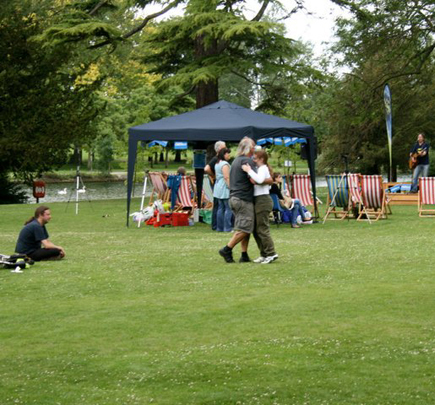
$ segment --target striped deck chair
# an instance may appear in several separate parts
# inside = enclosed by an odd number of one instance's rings
[[[426,207],[430,205],[435,205],[435,177],[420,177],[419,180],[418,205],[418,211],[420,217],[431,217],[435,216],[435,209]]]
[[[204,175],[203,180],[202,190],[201,205],[203,209],[211,209],[213,205],[213,199],[210,203],[210,201],[207,194],[206,195],[205,188],[207,187],[208,177],[207,175]],[[197,176],[194,175],[190,176],[191,180],[191,190],[193,193],[193,200],[195,207],[198,206],[197,189],[196,177]]]
[[[148,174],[151,183],[153,187],[150,198],[149,203],[151,204],[154,199],[160,199],[164,202],[169,201],[170,191],[167,186],[167,182],[163,176],[160,172],[149,172]]]
[[[326,221],[331,214],[335,215],[329,219],[337,219],[342,220],[349,216],[350,209],[349,198],[349,194],[348,183],[346,173],[341,175],[327,175],[325,176],[328,188],[328,208],[324,218],[323,223]]]
[[[313,200],[311,192],[311,182],[310,175],[298,175],[296,174],[291,176],[291,194],[292,198],[296,198],[300,200],[301,204],[305,206],[305,207],[309,206],[313,206]]]
[[[352,208],[358,208],[358,214],[354,216],[359,217],[359,212],[363,205],[361,192],[360,179],[360,174],[354,173],[349,173],[347,176],[348,185],[349,199],[349,210],[352,210]]]
[[[192,196],[192,187],[191,180],[190,176],[181,176],[181,180],[177,195],[176,206],[175,211],[182,210],[188,208],[193,208],[194,204]]]
[[[363,209],[360,208],[359,212],[358,221],[370,220],[377,221],[382,218],[388,218],[385,195],[383,184],[382,175],[360,175],[361,193],[363,205]],[[365,213],[365,218],[362,217]]]

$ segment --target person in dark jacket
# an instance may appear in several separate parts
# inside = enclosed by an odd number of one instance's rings
[[[49,239],[49,235],[45,226],[51,219],[51,213],[49,208],[45,206],[40,206],[35,211],[35,215],[25,222],[24,227],[19,234],[16,246],[16,253],[25,254],[35,261],[38,261],[52,259],[62,259],[65,255],[65,250],[60,246],[53,244]]]

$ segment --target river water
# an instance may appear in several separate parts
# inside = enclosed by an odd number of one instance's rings
[[[125,199],[127,195],[127,187],[125,181],[117,181],[115,182],[85,182],[86,193],[82,193],[78,196],[80,200],[87,200]],[[75,189],[76,185],[75,182],[67,183],[64,182],[60,183],[50,183],[46,184],[46,194],[44,198],[39,200],[42,203],[75,201],[76,195]],[[28,203],[36,203],[36,199],[32,196],[32,188],[27,186],[22,186],[29,198]],[[134,197],[140,197],[142,194],[143,184],[136,183],[134,190]],[[318,177],[316,180],[316,187],[327,187],[326,182],[324,177]],[[398,182],[407,182],[411,181],[411,175],[398,176]],[[145,196],[150,196],[152,189],[150,182],[148,181]],[[383,180],[386,181],[385,175]]]
[[[84,182],[86,193],[79,193],[79,199],[80,201],[88,199],[93,200],[122,199],[127,197],[127,185],[122,181],[115,182]],[[68,183],[63,182],[61,183],[47,183],[45,197],[40,199],[40,203],[61,202],[75,201],[76,197],[76,186],[75,182]],[[31,187],[23,186],[23,188],[29,198],[28,203],[36,203],[36,200],[33,196]],[[134,197],[142,196],[143,184],[136,184],[134,192]],[[151,186],[147,183],[146,196],[150,195],[152,190]],[[83,188],[81,184],[79,188]]]

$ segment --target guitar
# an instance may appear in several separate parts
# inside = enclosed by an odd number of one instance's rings
[[[409,167],[412,171],[417,165],[417,158],[419,155],[420,154],[416,152],[411,155],[409,159]]]

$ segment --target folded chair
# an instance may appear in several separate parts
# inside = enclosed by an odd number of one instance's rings
[[[360,206],[359,215],[357,219],[359,221],[369,220],[378,221],[379,219],[388,217],[386,203],[385,192],[384,192],[382,176],[378,175],[360,175],[361,193],[363,207]]]
[[[420,177],[419,180],[418,203],[418,211],[420,217],[431,217],[435,216],[435,207],[429,208],[430,205],[435,205],[435,177]]]
[[[328,188],[328,208],[324,218],[323,223],[326,221],[331,214],[335,215],[329,219],[337,219],[342,220],[348,216],[351,208],[349,202],[349,191],[347,177],[346,173],[341,175],[327,175],[325,176]]]
[[[203,184],[203,199],[206,203],[204,208],[207,209],[211,209],[213,206],[213,190],[210,179],[207,175],[204,175]]]
[[[150,198],[149,203],[151,204],[154,199],[160,199],[164,202],[168,202],[170,197],[170,190],[168,189],[166,180],[160,172],[148,172],[149,178],[153,187]]]

